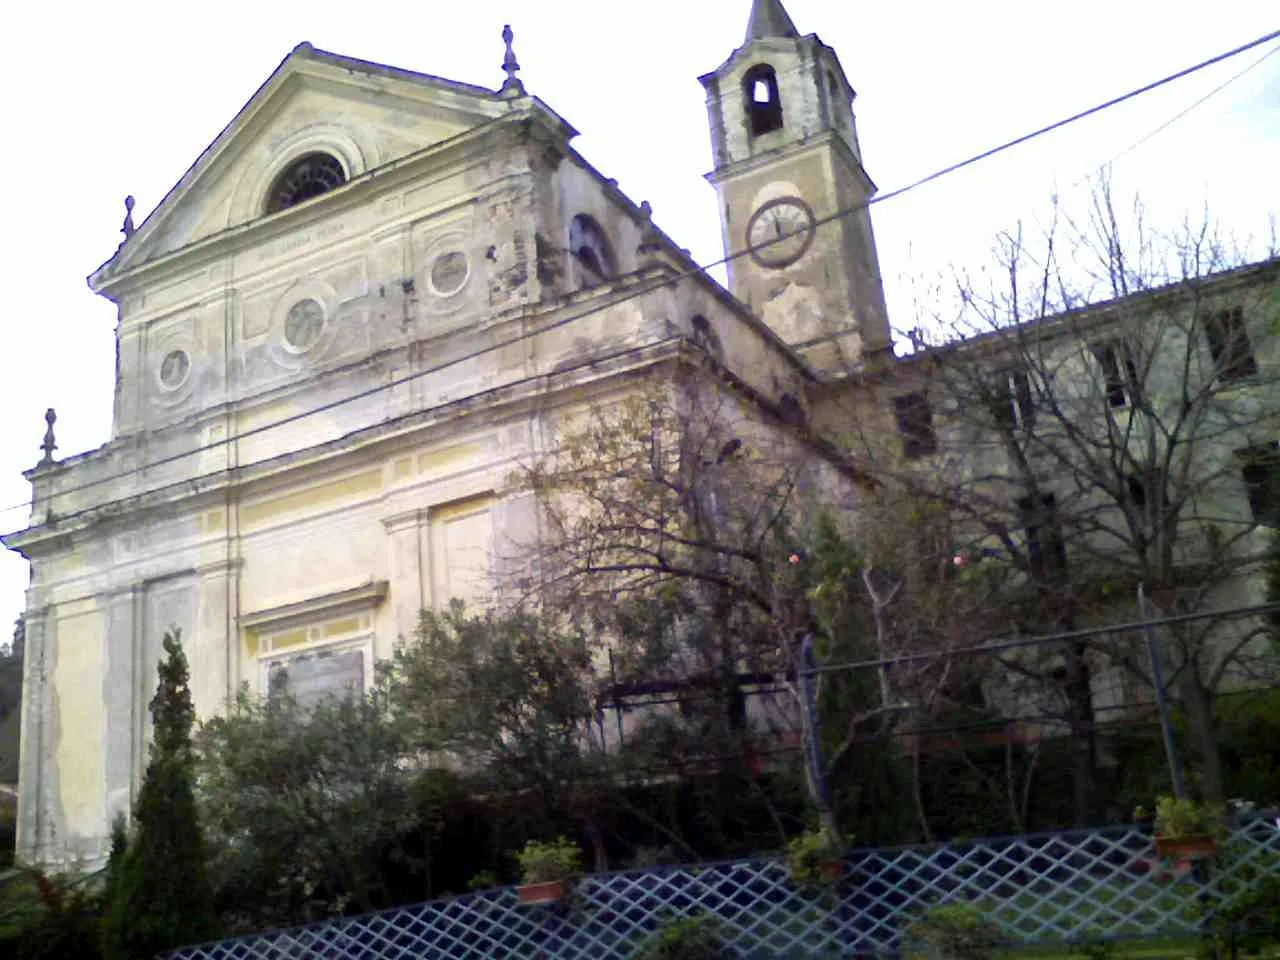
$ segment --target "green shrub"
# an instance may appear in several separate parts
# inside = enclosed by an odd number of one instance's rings
[[[1280,857],[1273,855],[1243,859],[1239,857],[1240,849],[1230,844],[1225,852],[1225,864],[1221,902],[1209,905],[1201,914],[1203,935],[1201,954],[1207,960],[1265,955],[1268,949],[1280,943]]]
[[[725,928],[718,919],[702,915],[671,920],[663,924],[643,946],[637,955],[637,960],[732,960],[738,955],[725,941]]]
[[[998,926],[987,919],[979,909],[968,903],[947,903],[931,907],[906,931],[906,956],[923,960],[989,960],[1004,944],[1005,939]]]
[[[217,929],[203,837],[194,794],[194,759],[190,737],[195,715],[188,679],[189,671],[176,629],[163,636],[164,655],[158,667],[159,681],[151,705],[153,737],[147,766],[134,808],[133,832],[126,840],[118,830],[113,831],[113,858],[108,884],[111,897],[104,920],[104,953],[112,960],[133,960],[216,935]]]
[[[830,883],[833,879],[825,870],[826,865],[839,860],[846,846],[838,836],[827,830],[820,829],[806,832],[792,839],[787,846],[787,863],[790,879],[794,885],[804,887],[820,887]]]
[[[97,960],[101,957],[100,944],[101,891],[95,877],[78,877],[46,874],[30,868],[17,868],[0,874],[0,956],[24,960]]]
[[[529,884],[568,879],[581,872],[582,858],[580,848],[562,836],[550,842],[529,841],[517,855],[523,883]]]

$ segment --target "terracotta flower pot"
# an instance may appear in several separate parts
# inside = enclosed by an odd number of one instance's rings
[[[1212,857],[1216,851],[1216,841],[1214,837],[1207,835],[1175,836],[1162,836],[1156,835],[1155,842],[1157,853],[1163,858],[1183,860],[1198,860]]]
[[[553,903],[562,899],[567,895],[569,888],[569,881],[563,879],[537,883],[525,884],[518,887],[518,891],[520,903],[526,905],[533,905]]]
[[[833,881],[838,881],[844,874],[845,865],[843,860],[837,859],[822,862],[820,869],[823,876],[827,879]]]

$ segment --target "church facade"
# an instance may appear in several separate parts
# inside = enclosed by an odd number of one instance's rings
[[[198,715],[209,716],[242,684],[262,692],[281,682],[301,698],[362,685],[425,608],[500,590],[507,545],[536,539],[535,510],[510,481],[516,464],[547,451],[557,418],[687,375],[731,386],[750,417],[783,429],[815,383],[864,354],[888,350],[889,333],[868,217],[818,229],[874,190],[861,165],[848,82],[832,49],[799,33],[777,0],[755,0],[744,45],[704,79],[727,249],[752,251],[733,263],[728,292],[706,276],[636,205],[572,149],[573,127],[523,88],[508,38],[507,82],[493,91],[298,46],[158,205],[88,282],[119,308],[113,436],[101,449],[34,467],[31,523],[4,541],[30,560],[17,853],[25,861],[93,863],[105,856],[111,819],[128,808],[145,767],[150,701],[163,632],[181,629]]]
[[[645,390],[690,382],[725,394],[756,431],[783,434],[825,470],[837,450],[876,435],[903,476],[975,473],[975,428],[1018,436],[1033,414],[1032,391],[1008,361],[1040,349],[1041,339],[997,334],[960,347],[959,356],[990,358],[1005,384],[933,414],[951,348],[895,359],[868,204],[876,189],[862,164],[850,85],[834,50],[797,28],[778,0],[751,0],[745,43],[703,78],[729,281],[725,290],[652,224],[647,205],[637,205],[573,149],[574,128],[522,86],[508,33],[507,80],[495,91],[297,46],[159,204],[88,281],[118,307],[116,388],[112,439],[95,451],[35,466],[30,524],[3,541],[29,559],[17,855],[28,862],[94,863],[105,857],[112,818],[128,809],[145,768],[151,695],[164,631],[180,629],[198,716],[209,717],[243,684],[260,693],[282,685],[301,699],[363,686],[424,609],[498,595],[519,572],[513,557],[540,537],[536,505],[512,478],[520,464],[553,453],[560,424]],[[1189,318],[1184,352],[1251,386],[1247,402],[1271,411],[1277,394],[1258,373],[1276,370],[1277,260],[1199,286],[1220,329],[1202,349],[1185,289],[1072,315],[1040,328],[1068,354],[1077,383],[1092,382],[1115,416],[1133,417],[1132,372],[1115,332],[1155,310]],[[1213,508],[1247,524],[1253,550],[1280,513],[1280,458],[1273,412],[1254,416],[1243,440],[1222,432]],[[1010,499],[1008,527],[1028,553],[1044,518],[1028,520]],[[1035,464],[1030,480],[1051,487],[1063,474],[1061,463]],[[1240,370],[1242,344],[1258,346],[1251,371]],[[1235,448],[1253,450],[1241,484]],[[982,467],[1004,478],[1008,463]],[[974,410],[996,410],[978,426]]]

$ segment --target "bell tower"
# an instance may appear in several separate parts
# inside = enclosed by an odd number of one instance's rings
[[[744,43],[716,70],[700,78],[706,90],[715,169],[707,177],[718,190],[726,255],[745,252],[728,263],[729,288],[818,369],[835,376],[861,366],[874,355],[891,349],[891,338],[871,220],[866,206],[876,189],[863,168],[852,106],[854,94],[835,53],[814,34],[801,36],[780,0],[753,0]]]

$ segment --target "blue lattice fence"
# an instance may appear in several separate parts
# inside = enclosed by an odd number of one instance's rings
[[[1236,826],[1223,848],[1226,855],[1206,885],[1188,875],[1174,876],[1153,857],[1150,832],[1134,826],[902,848],[853,850],[845,856],[846,873],[836,892],[817,896],[791,887],[783,864],[775,860],[748,860],[707,865],[594,875],[579,881],[572,900],[554,907],[521,907],[514,889],[500,889],[287,930],[186,948],[169,955],[174,960],[298,960],[305,958],[404,960],[408,958],[475,959],[544,957],[548,960],[599,960],[629,957],[665,918],[703,913],[722,918],[743,958],[822,958],[894,952],[906,927],[927,903],[961,901],[975,903],[1016,941],[1029,944],[1071,941],[1091,937],[1130,938],[1194,934],[1196,902],[1211,903],[1256,874],[1249,867],[1273,869],[1280,856],[1280,822],[1272,816],[1253,818]]]

